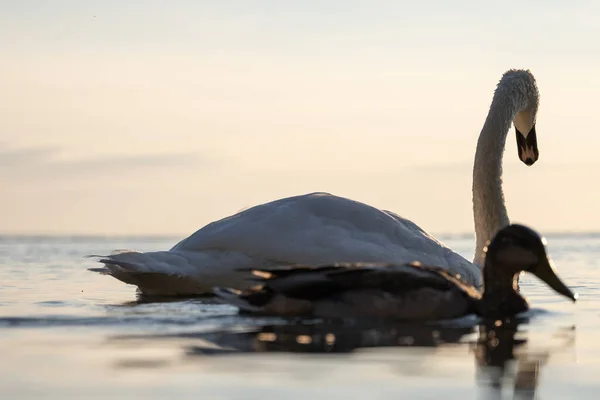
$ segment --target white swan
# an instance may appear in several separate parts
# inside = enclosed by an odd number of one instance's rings
[[[362,203],[324,193],[315,193],[282,199],[256,206],[205,226],[167,251],[141,253],[122,250],[109,256],[98,256],[105,267],[91,270],[110,275],[126,283],[136,285],[144,295],[190,295],[210,293],[215,285],[245,289],[252,285],[249,273],[237,270],[242,268],[289,264],[318,265],[339,262],[377,262],[400,263],[417,260],[427,265],[433,265],[448,269],[463,276],[466,282],[481,287],[482,279],[480,269],[485,257],[484,247],[497,231],[509,223],[502,190],[502,160],[507,134],[513,121],[516,129],[519,158],[527,165],[531,165],[538,159],[535,126],[539,97],[535,79],[528,70],[510,70],[505,73],[497,86],[489,112],[479,137],[474,163],[473,184],[473,203],[476,237],[476,250],[473,263],[468,261],[428,234],[412,222],[392,212],[380,210]]]

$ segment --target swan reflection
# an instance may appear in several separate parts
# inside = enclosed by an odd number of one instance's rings
[[[538,350],[533,351],[529,346],[527,331],[518,329],[527,319],[508,319],[502,320],[486,321],[477,326],[408,325],[364,326],[357,324],[324,323],[279,325],[266,325],[259,328],[243,330],[236,332],[220,332],[197,334],[196,339],[202,339],[201,343],[189,345],[186,349],[186,357],[191,358],[236,353],[286,352],[293,353],[349,353],[360,349],[390,347],[408,347],[443,348],[458,345],[474,356],[476,367],[476,380],[481,392],[478,398],[501,398],[504,391],[513,391],[516,399],[533,399],[538,387],[540,372],[550,355],[552,349]],[[573,343],[574,328],[567,330],[567,341],[563,348]],[[411,368],[417,368],[411,359]],[[404,372],[405,367],[399,368]]]
[[[145,346],[149,348],[164,348],[164,341],[169,341],[177,348],[183,350],[183,358],[176,362],[236,374],[255,371],[270,374],[278,374],[315,379],[326,378],[330,366],[352,363],[358,367],[362,364],[366,371],[377,371],[376,365],[387,365],[392,377],[404,378],[409,377],[454,379],[470,370],[464,359],[474,360],[474,377],[470,371],[464,378],[475,380],[479,399],[503,398],[510,393],[514,398],[525,399],[535,398],[544,366],[550,357],[567,348],[574,348],[575,328],[561,329],[552,336],[561,342],[558,346],[550,346],[548,331],[544,332],[542,341],[538,339],[537,332],[526,330],[528,319],[485,320],[478,325],[475,319],[463,319],[446,324],[367,324],[354,321],[287,321],[279,319],[257,319],[247,318],[225,327],[224,320],[215,323],[215,331],[194,332],[190,331],[159,334],[124,335],[111,338],[112,343],[138,350]],[[268,355],[283,353],[310,354],[312,358],[303,358],[300,369],[293,367],[298,360],[290,358],[281,365],[284,359]],[[136,368],[137,364],[122,360],[114,365],[120,368]],[[356,352],[351,361],[345,357]],[[325,359],[317,354],[330,355]],[[218,356],[237,356],[222,359]]]

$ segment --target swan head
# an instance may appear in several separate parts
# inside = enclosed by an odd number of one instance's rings
[[[515,99],[518,111],[514,118],[513,122],[515,127],[519,159],[528,166],[532,165],[538,160],[539,154],[536,132],[536,119],[539,102],[539,93],[535,79],[529,70],[510,70],[504,74],[502,81],[506,82],[510,92],[516,94]]]
[[[576,302],[577,297],[558,277],[554,270],[552,262],[547,253],[544,240],[538,233],[523,225],[511,224],[498,232],[488,246],[486,253],[484,272],[485,287],[494,285],[503,286],[507,283],[517,289],[517,277],[520,272],[525,271],[535,275],[558,293]]]

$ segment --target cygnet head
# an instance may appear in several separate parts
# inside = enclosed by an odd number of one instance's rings
[[[518,102],[517,107],[518,111],[513,121],[515,127],[519,159],[524,163],[529,166],[533,165],[539,158],[539,153],[536,134],[536,119],[539,102],[539,93],[535,79],[529,70],[510,70],[505,73],[501,81],[505,87],[510,87],[512,92],[516,94],[515,99]]]
[[[524,271],[534,274],[558,293],[575,301],[577,297],[558,277],[555,272],[545,246],[545,241],[538,233],[523,225],[512,224],[499,231],[488,246],[484,270],[486,277],[485,285],[495,286],[503,283],[515,283],[517,274]]]

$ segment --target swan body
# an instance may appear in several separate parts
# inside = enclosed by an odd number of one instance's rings
[[[485,317],[509,317],[528,310],[528,302],[518,293],[517,276],[522,271],[532,272],[557,292],[575,301],[577,296],[556,276],[546,252],[543,240],[536,232],[524,226],[515,224],[501,229],[490,244],[484,267],[484,283],[485,291],[481,292],[458,277],[450,274],[446,268],[422,266],[418,263],[398,265],[342,264],[318,267],[304,267],[300,266],[269,269],[254,269],[254,274],[259,277],[259,285],[244,292],[238,290],[215,288],[214,292],[222,301],[239,307],[241,311],[256,314],[289,317],[348,318],[368,318],[410,320],[432,320],[451,319],[471,314],[476,314]]]
[[[110,275],[139,286],[145,294],[169,294],[178,295],[210,293],[214,286],[229,286],[242,289],[250,286],[249,274],[240,272],[239,268],[251,268],[268,265],[296,264],[315,265],[340,262],[406,262],[414,259],[441,266],[464,276],[467,281],[477,284],[482,280],[479,268],[451,250],[410,221],[388,211],[383,211],[365,204],[326,193],[312,193],[278,200],[251,208],[206,226],[174,246],[171,250],[145,253],[123,252],[99,259],[107,266]]]
[[[539,96],[533,74],[524,70],[510,70],[504,74],[497,87],[488,116],[479,137],[474,165],[473,184],[473,203],[477,246],[473,263],[469,262],[410,221],[392,212],[380,210],[362,203],[325,193],[314,193],[282,199],[256,206],[205,226],[167,251],[149,252],[119,251],[107,256],[98,256],[105,267],[91,270],[112,276],[126,283],[136,285],[143,295],[189,295],[210,294],[214,286],[247,289],[249,273],[239,269],[261,266],[292,265],[298,264],[315,265],[345,262],[379,262],[399,264],[414,261],[443,268],[460,275],[468,283],[479,287],[482,283],[480,267],[485,259],[484,246],[498,230],[509,224],[502,188],[502,160],[507,134],[513,120],[516,128],[519,156],[525,164],[530,165],[537,161],[538,153],[535,131],[535,122]]]

